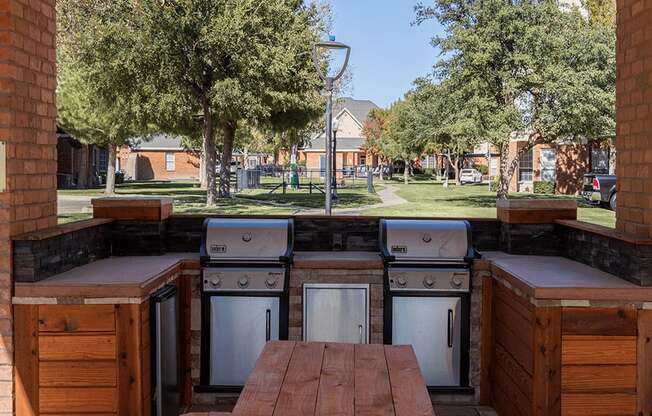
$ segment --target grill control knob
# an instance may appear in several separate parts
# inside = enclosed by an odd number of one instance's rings
[[[401,277],[400,276],[397,280],[397,285],[400,287],[405,287],[407,284],[407,280],[405,278]]]
[[[435,282],[434,278],[426,277],[423,281],[424,286],[427,288],[431,288],[434,286]]]
[[[221,284],[221,280],[219,277],[215,277],[210,279],[210,284],[211,286],[216,288],[220,286]]]
[[[243,289],[249,286],[249,280],[247,277],[243,277],[238,280],[238,286]]]
[[[451,286],[456,289],[457,289],[461,288],[464,282],[464,277],[459,275],[453,275],[451,279]]]
[[[265,281],[266,286],[271,289],[276,287],[279,279],[269,278]]]

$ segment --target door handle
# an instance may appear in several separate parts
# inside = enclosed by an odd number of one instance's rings
[[[266,311],[266,342],[269,342],[271,339],[271,311],[272,310],[268,309]]]
[[[448,313],[447,335],[447,343],[449,348],[453,348],[453,335],[454,329],[453,310],[449,308]]]

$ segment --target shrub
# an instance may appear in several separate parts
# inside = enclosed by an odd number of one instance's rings
[[[554,182],[546,181],[535,181],[533,185],[534,185],[534,189],[533,189],[535,194],[554,194],[555,192],[555,184]]]
[[[434,173],[434,169],[432,168],[428,168],[424,169],[424,174],[430,176],[432,176]]]
[[[499,183],[499,178],[498,176],[494,176],[492,179],[490,187],[490,189],[492,192],[496,192],[498,191]]]
[[[477,170],[483,175],[487,175],[489,173],[489,169],[488,166],[481,164],[475,164],[474,167]]]

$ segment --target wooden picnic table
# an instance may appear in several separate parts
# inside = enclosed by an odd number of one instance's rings
[[[328,416],[434,416],[433,407],[413,350],[411,346],[393,346],[365,344],[309,343],[286,341],[271,341],[265,346],[245,386],[233,412],[233,416],[301,416],[305,415]]]

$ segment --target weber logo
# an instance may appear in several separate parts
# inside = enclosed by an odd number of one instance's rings
[[[228,248],[224,245],[212,245],[210,248],[211,253],[216,254],[226,253],[227,249]]]
[[[405,254],[407,253],[407,246],[393,246],[392,245],[391,250],[392,253]]]

